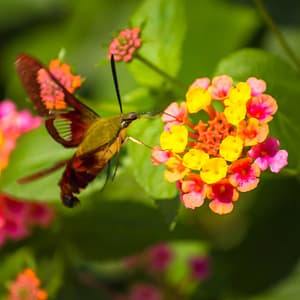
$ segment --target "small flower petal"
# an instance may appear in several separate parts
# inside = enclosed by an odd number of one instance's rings
[[[263,93],[266,89],[266,82],[264,80],[258,79],[254,77],[251,77],[247,79],[247,82],[251,88],[251,94],[252,96],[256,96]]]
[[[166,108],[162,116],[162,121],[166,123],[168,123],[168,125],[182,125],[186,122],[187,118],[187,114],[188,114],[185,102],[181,102],[180,105],[176,102],[173,102]]]
[[[261,94],[263,95],[255,96],[257,97],[252,97],[250,101],[247,104],[247,113],[249,117],[253,117],[262,122],[269,122],[272,118],[272,117],[276,112],[278,108],[277,103],[275,99],[269,95]]]
[[[229,135],[221,142],[220,149],[220,154],[226,161],[230,161],[231,162],[237,160],[240,156],[242,152],[243,146],[243,140],[237,136],[233,136]]]
[[[206,110],[209,105],[210,105],[211,101],[211,97],[208,91],[198,86],[194,86],[194,87],[189,88],[188,93],[187,91],[186,98],[187,108],[190,113],[196,113],[201,110]]]
[[[288,152],[285,150],[279,150],[274,156],[270,158],[269,165],[270,165],[270,169],[273,173],[277,173],[284,167],[288,164]]]
[[[209,160],[209,155],[203,151],[202,150],[194,149],[190,149],[183,157],[183,165],[188,168],[196,170],[200,170],[202,168],[203,164]]]
[[[200,176],[202,180],[206,183],[211,184],[215,183],[222,179],[226,177],[227,171],[227,166],[226,161],[222,158],[211,158],[204,164],[200,172]]]
[[[223,99],[227,97],[232,87],[233,81],[231,77],[226,75],[220,75],[222,76],[218,76],[213,79],[212,84],[209,90],[211,94],[213,99],[217,99],[218,100]]]
[[[175,125],[170,127],[170,131],[165,131],[161,134],[160,139],[160,143],[162,150],[169,150],[174,152],[177,153],[183,152],[186,146],[188,137],[188,131],[185,126],[179,125]]]

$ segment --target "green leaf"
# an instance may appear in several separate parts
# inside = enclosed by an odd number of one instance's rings
[[[65,149],[51,138],[44,127],[44,126],[39,127],[39,128],[24,135],[17,141],[17,145],[10,158],[9,164],[1,176],[0,181],[0,188],[2,192],[6,193],[25,200],[52,201],[60,201],[60,191],[58,185],[60,179],[63,171],[63,168],[39,179],[33,181],[25,184],[20,184],[16,181],[21,178],[50,167],[59,161],[67,159],[71,157],[75,150]],[[81,196],[83,196],[103,186],[103,180],[97,180],[91,183],[88,188],[84,190]]]
[[[171,232],[161,216],[155,208],[131,200],[126,198],[121,201],[111,201],[95,194],[88,200],[91,205],[64,218],[59,235],[59,241],[67,244],[71,258],[74,254],[86,259],[91,260],[99,260],[123,257],[131,254],[136,253],[157,242],[167,240],[175,236],[183,236],[186,238],[197,238],[198,232],[189,226],[180,224]]]
[[[131,19],[132,26],[137,26],[142,28],[142,47],[137,51],[140,55],[170,75],[175,76],[179,70],[181,62],[181,49],[186,30],[185,13],[183,2],[179,0],[145,0],[137,10]],[[153,87],[158,87],[166,80],[162,76],[152,70],[140,61],[134,59],[128,66],[133,75],[138,83]]]
[[[133,173],[137,181],[149,195],[156,199],[167,199],[174,198],[177,192],[175,184],[168,183],[164,179],[163,173],[165,169],[164,165],[158,166],[153,165],[151,161],[151,149],[145,146],[134,143],[130,141],[128,144],[129,156],[131,157],[132,163]],[[132,125],[129,132],[130,135],[138,139],[147,145],[151,147],[159,144],[159,137],[162,130],[162,122],[158,119],[153,120],[139,120]]]
[[[260,24],[258,16],[254,8],[249,5],[243,5],[241,1],[213,0],[190,0],[185,2],[187,14],[187,24],[188,28],[183,48],[183,64],[180,73],[180,78],[184,78],[191,83],[198,77],[210,76],[214,70],[216,65],[223,57],[251,42],[254,36],[259,28]]]
[[[167,225],[169,225],[170,230],[172,230],[175,228],[177,221],[177,217],[179,212],[180,204],[178,197],[174,197],[173,199],[159,199],[156,203],[159,211],[164,218]]]
[[[249,49],[245,49],[235,53],[222,60],[219,64],[216,70],[216,75],[227,74],[233,77],[234,81],[243,81],[252,76],[260,78],[266,81],[267,85],[267,93],[273,96],[277,101],[279,108],[277,113],[270,124],[271,134],[279,139],[283,148],[287,149],[289,153],[289,167],[300,170],[300,158],[299,154],[300,144],[300,125],[299,121],[300,111],[300,105],[298,100],[300,97],[300,76],[292,67],[279,57],[272,55],[261,50]]]

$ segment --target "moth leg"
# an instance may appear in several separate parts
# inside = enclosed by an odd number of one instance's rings
[[[110,160],[107,164],[106,170],[105,181],[103,185],[100,190],[101,191],[103,191],[106,185],[109,180],[111,172],[111,164]]]
[[[118,167],[119,167],[120,157],[120,152],[117,153],[116,163],[114,169],[114,171],[111,178],[112,178],[111,180],[113,181],[116,176]]]
[[[129,140],[130,140],[135,143],[141,145],[142,145],[150,149],[152,149],[154,148],[146,144],[138,139],[135,138],[131,136],[126,136],[126,137],[123,143],[125,143]]]

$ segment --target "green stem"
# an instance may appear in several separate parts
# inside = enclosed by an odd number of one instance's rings
[[[254,0],[259,14],[260,14],[262,18],[278,40],[279,43],[286,52],[289,57],[295,64],[299,70],[300,72],[300,61],[288,44],[281,32],[279,30],[275,23],[272,19],[270,15],[268,13],[263,3],[263,0]]]
[[[136,53],[134,57],[138,59],[154,71],[169,81],[173,84],[181,88],[186,88],[186,85],[170,75],[155,65],[147,59],[139,54],[140,53]]]
[[[281,172],[282,175],[289,177],[299,177],[299,175],[300,175],[298,170],[289,168],[284,168]]]

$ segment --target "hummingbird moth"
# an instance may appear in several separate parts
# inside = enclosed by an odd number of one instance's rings
[[[25,183],[46,175],[60,168],[65,167],[61,180],[59,182],[61,193],[61,198],[64,205],[68,207],[73,207],[79,203],[78,199],[75,195],[80,193],[104,168],[113,156],[120,151],[120,148],[126,139],[126,131],[131,122],[139,118],[142,115],[134,112],[128,113],[123,113],[116,73],[114,60],[112,55],[111,62],[112,72],[120,108],[120,114],[112,117],[102,118],[95,112],[80,101],[61,84],[58,78],[55,77],[43,64],[33,57],[27,54],[21,54],[17,56],[16,65],[17,72],[20,78],[25,90],[32,101],[39,115],[44,118],[46,129],[55,141],[67,148],[77,147],[75,154],[69,160],[61,161],[49,168],[20,179],[19,183]],[[63,97],[50,105],[43,97],[41,84],[38,78],[41,71],[48,76],[47,77],[52,87],[59,91]]]

